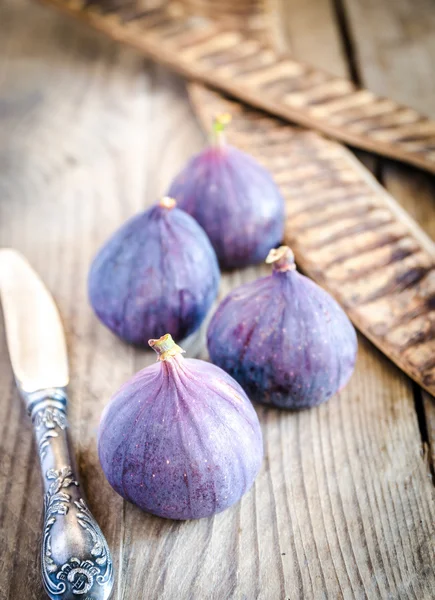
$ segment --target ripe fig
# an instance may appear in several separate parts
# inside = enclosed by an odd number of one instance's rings
[[[266,261],[274,266],[272,275],[241,286],[230,293],[219,306],[209,325],[207,339],[211,360],[226,371],[238,381],[252,400],[282,408],[301,409],[315,406],[327,400],[347,383],[353,371],[357,352],[357,340],[355,331],[349,319],[337,302],[325,291],[312,281],[296,271],[293,254],[287,246],[271,251]]]
[[[269,172],[264,168],[251,156],[225,143],[224,136],[224,128],[229,119],[229,115],[221,115],[214,123],[215,138],[212,144],[193,158],[175,179],[170,187],[169,195],[177,200],[179,206],[195,218],[207,233],[215,250],[221,266],[225,269],[238,268],[257,263],[265,259],[270,248],[279,244],[283,238],[284,216],[284,201]]]
[[[262,435],[256,412],[239,384],[221,369],[205,361],[183,358],[182,351],[168,334],[157,340],[150,340],[149,344],[158,354],[158,362],[140,371],[115,394],[102,416],[98,438],[98,450],[101,464],[108,481],[119,494],[146,511],[162,517],[174,519],[193,519],[210,516],[223,510],[237,502],[252,485],[260,467],[263,455]]]
[[[149,338],[159,337],[169,329],[180,339],[187,337],[201,325],[217,294],[220,278],[218,263],[213,249],[204,231],[192,217],[177,207],[173,198],[163,198],[157,205],[131,219],[113,235],[98,253],[91,266],[88,284],[90,301],[96,314],[109,329],[125,341],[145,347]]]

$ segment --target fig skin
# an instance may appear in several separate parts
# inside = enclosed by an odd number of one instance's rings
[[[160,337],[169,329],[179,339],[183,339],[198,329],[208,312],[218,292],[220,273],[216,256],[204,231],[192,217],[175,206],[175,200],[164,198],[150,209],[133,217],[110,238],[95,257],[90,270],[88,282],[89,298],[96,315],[114,333],[125,341],[146,348],[148,339]]]
[[[191,159],[187,165],[173,181],[168,193],[177,200],[178,205],[196,219],[206,232],[216,252],[221,267],[226,270],[243,267],[263,261],[266,257],[270,248],[279,244],[282,240],[284,227],[284,201],[270,174],[254,158],[232,146],[225,144],[222,138],[223,134],[220,129],[216,142]]]
[[[357,339],[355,330],[347,316],[335,300],[325,291],[309,279],[296,271],[291,251],[285,246],[271,252],[271,258],[267,261],[275,263],[272,275],[246,284],[231,292],[219,306],[210,323],[207,334],[207,343],[211,360],[235,378],[253,401],[281,408],[295,410],[313,407],[326,401],[347,384],[354,369],[357,351]]]
[[[164,351],[157,363],[140,371],[116,393],[103,413],[98,434],[98,451],[101,464],[108,481],[117,493],[146,511],[161,517],[182,520],[206,517],[222,511],[238,501],[252,485],[261,465],[263,454],[262,434],[255,410],[238,383],[215,365],[196,359],[184,359],[170,336],[166,335],[159,340],[149,340],[156,345],[172,343],[173,354],[166,357]]]

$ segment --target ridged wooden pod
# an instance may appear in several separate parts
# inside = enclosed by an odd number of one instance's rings
[[[220,89],[254,106],[286,119],[318,130],[347,143],[377,153],[408,162],[435,173],[435,123],[414,110],[355,86],[352,82],[310,67],[276,51],[252,33],[244,32],[230,22],[194,15],[185,2],[194,2],[203,4],[203,0],[182,0],[170,2],[154,10],[144,10],[141,0],[134,1],[102,0],[84,4],[81,0],[42,0],[86,22],[116,39],[130,45],[187,76]]]
[[[209,128],[214,115],[223,110],[232,113],[233,121],[227,132],[228,141],[253,155],[271,171],[286,201],[287,208],[285,241],[294,250],[298,264],[304,271],[336,297],[359,329],[403,370],[431,393],[435,395],[435,245],[408,215],[347,149],[312,132],[288,125],[234,102],[200,86],[192,85],[190,91],[196,110],[205,128]]]
[[[189,10],[193,13],[206,16],[212,18],[220,18],[229,19],[232,17],[238,18],[243,17],[250,17],[254,11],[258,11],[263,0],[218,0],[216,3],[216,0],[180,0],[181,3]]]

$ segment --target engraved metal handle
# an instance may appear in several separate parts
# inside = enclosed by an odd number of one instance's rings
[[[108,545],[96,521],[85,503],[68,445],[66,412],[67,398],[64,389],[54,389],[27,395],[25,399],[33,422],[44,482],[44,524],[41,563],[42,577],[45,589],[50,598],[54,600],[107,600],[110,596],[113,585],[113,565]]]

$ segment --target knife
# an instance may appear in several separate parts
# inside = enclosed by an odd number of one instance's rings
[[[0,297],[2,303],[10,358],[18,389],[33,423],[44,484],[44,519],[41,554],[41,567],[43,584],[49,597],[54,600],[104,600],[109,599],[113,585],[113,563],[107,543],[97,523],[85,502],[67,440],[67,395],[66,388],[69,378],[66,346],[63,329],[58,311],[53,299],[41,280],[23,256],[11,249],[0,249]]]

